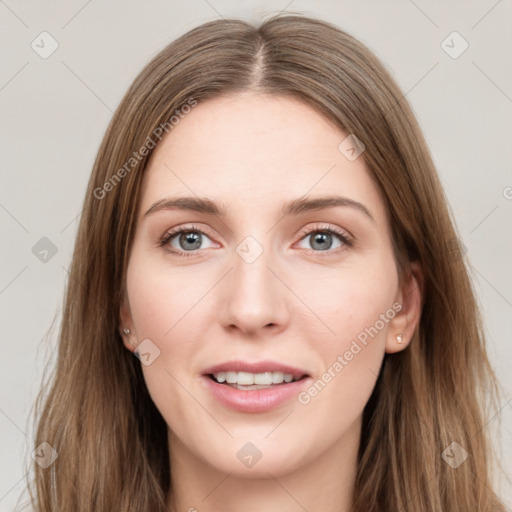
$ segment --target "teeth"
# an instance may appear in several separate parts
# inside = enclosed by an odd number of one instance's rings
[[[222,383],[226,381],[226,372],[220,372],[214,375],[214,376],[216,380],[220,383]]]
[[[275,384],[282,383],[284,380],[284,373],[282,372],[272,372],[272,383]]]
[[[253,384],[260,385],[269,385],[273,383],[273,381],[272,372],[263,372],[265,373],[253,374],[249,374],[249,375],[253,376]]]
[[[283,382],[288,383],[299,379],[294,379],[293,375],[281,372],[266,372],[254,374],[247,372],[240,372],[228,371],[226,372],[219,372],[214,374],[215,380],[220,383],[224,383],[242,385],[263,385],[282,384]]]

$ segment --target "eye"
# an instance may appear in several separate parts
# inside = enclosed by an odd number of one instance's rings
[[[180,256],[192,256],[195,252],[195,251],[205,247],[201,247],[204,240],[211,240],[207,235],[196,226],[191,226],[189,227],[184,227],[169,231],[162,238],[159,243],[160,246],[166,246],[170,252],[174,253]],[[208,247],[215,247],[217,244],[212,243]]]
[[[353,246],[353,242],[348,234],[336,228],[329,225],[322,226],[318,226],[312,229],[306,229],[301,232],[301,241],[309,241],[310,245],[312,249],[305,248],[313,253],[326,252],[330,254],[334,253],[338,253],[347,249],[348,248]]]
[[[166,250],[179,256],[189,257],[194,255],[201,249],[217,246],[198,226],[187,226],[174,229],[166,233],[159,241],[158,245],[166,248]],[[337,228],[327,224],[310,229],[305,229],[300,233],[301,241],[309,240],[313,249],[303,248],[316,255],[320,253],[327,253],[326,256],[329,255],[337,254],[353,246],[353,242],[350,236],[345,232]],[[211,244],[205,247],[202,245],[205,240],[209,240]]]

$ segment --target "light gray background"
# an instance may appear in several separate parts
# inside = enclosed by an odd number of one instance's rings
[[[178,35],[208,20],[233,16],[256,22],[266,15],[284,10],[308,13],[334,23],[362,40],[383,60],[405,92],[423,128],[448,197],[465,247],[487,326],[490,358],[504,389],[498,415],[489,418],[488,429],[509,479],[512,472],[512,345],[510,335],[512,324],[512,187],[512,89],[512,4],[511,0],[453,1],[308,1],[240,2],[223,0],[159,1],[55,1],[51,2],[0,0],[0,36],[3,62],[0,68],[1,158],[0,218],[2,229],[0,288],[2,323],[0,430],[0,511],[13,510],[24,485],[24,474],[31,451],[29,442],[33,432],[30,411],[43,374],[44,362],[54,354],[65,282],[84,193],[97,149],[113,112],[131,81],[152,56]],[[51,56],[44,60],[30,46],[43,30],[49,32],[60,46]],[[446,53],[440,43],[454,31],[458,31],[470,47],[456,59]],[[44,264],[31,250],[42,237],[50,238],[58,252]],[[497,480],[498,491],[512,506],[512,485],[503,478]],[[56,314],[54,334],[48,343],[42,340]],[[459,50],[461,41],[451,38],[445,43]],[[498,444],[499,419],[502,423],[502,445]]]

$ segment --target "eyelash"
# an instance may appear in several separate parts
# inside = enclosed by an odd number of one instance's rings
[[[301,240],[314,233],[325,233],[334,235],[338,237],[344,245],[339,249],[322,251],[311,249],[304,249],[310,254],[314,254],[323,257],[328,257],[343,252],[349,248],[353,247],[353,241],[347,234],[328,224],[327,224],[311,229],[305,229],[300,232],[300,240]],[[188,227],[182,227],[165,233],[158,243],[158,247],[164,247],[177,235],[183,233],[196,232],[206,236],[209,235],[198,227],[193,225]],[[181,257],[191,257],[201,250],[197,249],[193,251],[177,251],[173,249],[172,250],[167,248],[166,250],[171,253]]]

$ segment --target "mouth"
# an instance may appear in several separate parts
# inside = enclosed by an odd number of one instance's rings
[[[276,362],[270,361],[263,361],[255,363],[240,361],[231,361],[208,368],[202,373],[203,381],[208,392],[222,405],[228,408],[247,413],[262,413],[287,403],[297,396],[312,380],[311,375],[303,370]]]

